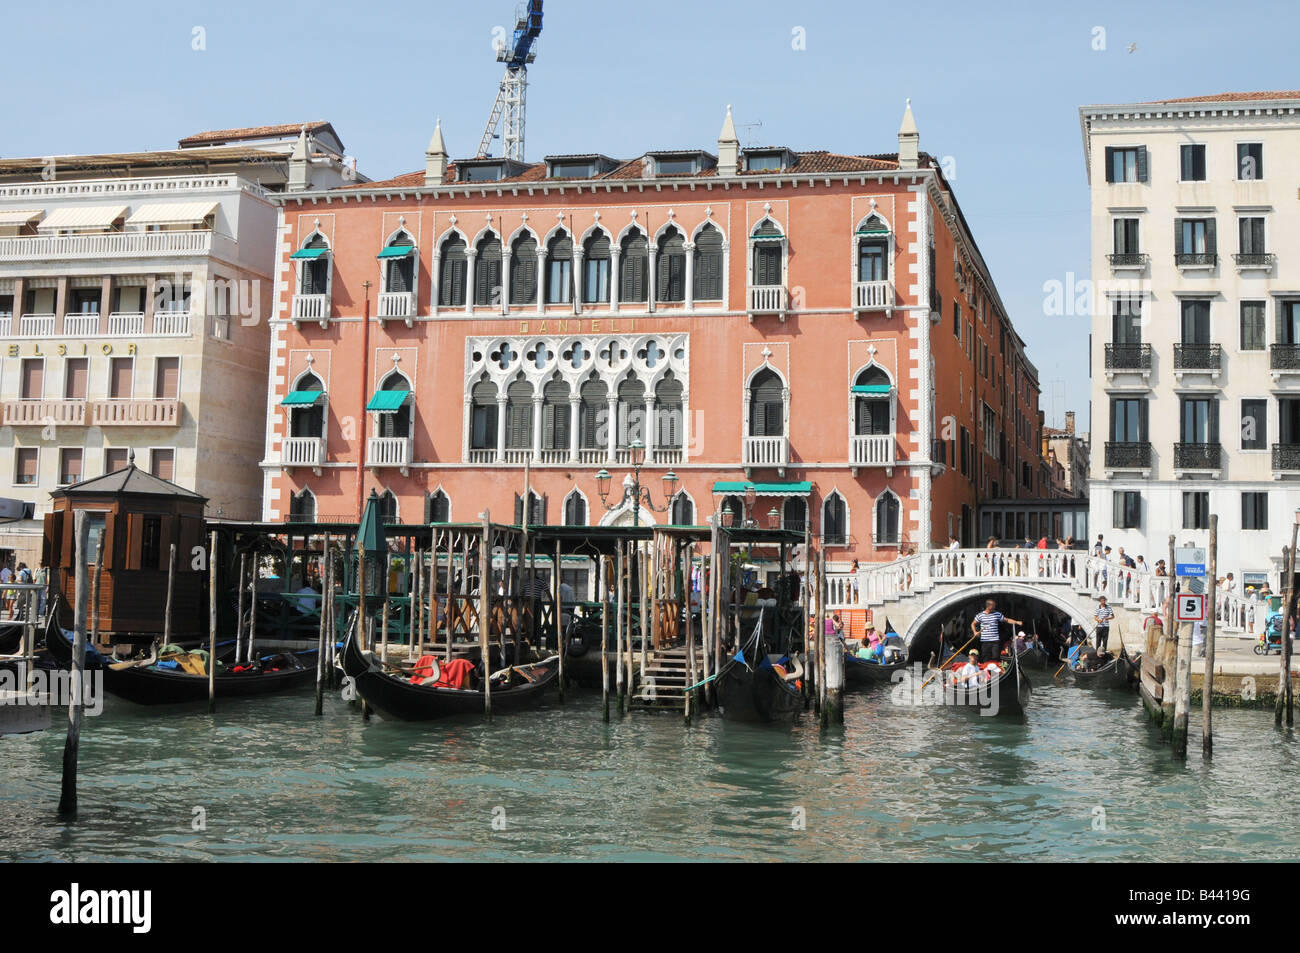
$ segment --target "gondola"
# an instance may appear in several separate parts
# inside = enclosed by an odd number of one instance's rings
[[[387,718],[409,721],[422,721],[457,715],[481,715],[484,711],[484,692],[480,689],[458,689],[417,685],[400,676],[386,673],[375,654],[362,651],[350,633],[344,644],[341,660],[344,673],[353,680],[357,691],[368,705]],[[494,674],[490,700],[493,713],[528,708],[540,704],[547,690],[556,684],[558,676],[558,656],[543,661],[507,668],[509,685],[500,685],[500,672]]]
[[[844,654],[844,678],[846,687],[851,688],[890,682],[894,673],[906,668],[909,663],[904,656],[892,662],[884,663],[863,659],[846,650]]]
[[[98,653],[87,652],[86,668],[103,672],[103,687],[109,693],[140,705],[169,705],[207,701],[209,693],[209,676],[160,669],[146,665],[117,662]],[[245,672],[218,672],[213,680],[216,697],[271,695],[314,684],[316,671],[316,648],[292,652],[276,652],[265,657]],[[61,669],[71,664],[72,634],[52,624],[47,631],[46,642],[51,655]]]
[[[1093,689],[1107,688],[1126,689],[1131,686],[1133,667],[1131,661],[1124,655],[1118,655],[1095,670],[1081,671],[1071,666],[1069,669],[1077,687]]]
[[[955,696],[956,706],[984,712],[992,710],[997,714],[1022,715],[1028,703],[1032,688],[1029,678],[1021,668],[1015,655],[1007,655],[997,659],[1003,671],[991,680],[967,691],[958,689]],[[955,672],[966,663],[966,659],[959,655],[948,659],[941,668],[947,673]]]
[[[11,655],[19,653],[22,649],[23,623],[14,621],[0,623],[0,655]]]
[[[788,656],[770,655],[756,665],[750,664],[741,652],[725,662],[717,678],[718,706],[720,713],[725,720],[748,722],[776,722],[793,720],[804,707],[803,694],[795,679],[787,681],[774,667]]]
[[[1049,655],[1039,643],[1030,643],[1016,656],[1022,669],[1044,670],[1047,666],[1049,661]]]

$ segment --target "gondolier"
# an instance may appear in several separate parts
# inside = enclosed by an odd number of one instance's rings
[[[1001,653],[1001,622],[1005,621],[1016,626],[1022,626],[1024,622],[1006,617],[996,610],[995,600],[987,599],[984,611],[976,615],[971,624],[971,633],[978,633],[980,641],[980,653],[981,661],[996,661]]]
[[[1107,650],[1110,622],[1115,616],[1114,610],[1109,607],[1106,596],[1100,596],[1098,602],[1098,607],[1094,614],[1095,626],[1095,643],[1098,650],[1103,652]]]

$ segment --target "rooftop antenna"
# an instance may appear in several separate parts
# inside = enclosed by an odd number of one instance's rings
[[[746,137],[745,147],[749,148],[754,145],[753,140],[755,130],[761,128],[763,124],[761,119],[745,123],[738,124],[739,128],[744,129]]]
[[[542,29],[542,0],[528,0],[526,6],[517,6],[515,29],[511,41],[497,43],[497,61],[506,63],[505,72],[476,156],[487,157],[498,125],[504,115],[503,157],[509,159],[524,162],[524,144],[527,65],[536,59],[535,43]]]

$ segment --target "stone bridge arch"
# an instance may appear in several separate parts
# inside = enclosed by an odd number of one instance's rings
[[[991,597],[1002,603],[1001,596],[1012,596],[1034,600],[1068,615],[1087,632],[1093,629],[1092,600],[1086,597],[1087,607],[1082,604],[1080,596],[1067,587],[1036,585],[1032,583],[992,579],[991,582],[935,587],[918,614],[904,616],[901,625],[895,625],[895,629],[903,639],[910,654],[915,639],[931,625],[941,620],[962,604],[973,600]],[[896,608],[890,615],[900,615]]]

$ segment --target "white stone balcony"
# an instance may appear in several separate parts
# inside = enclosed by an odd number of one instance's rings
[[[540,452],[540,457],[538,461],[541,464],[557,465],[569,463],[570,458],[570,451],[566,448],[542,448]]]
[[[581,465],[597,465],[605,463],[608,458],[608,448],[580,448],[578,452],[578,463]]]
[[[155,312],[153,316],[153,334],[161,336],[190,336],[190,313],[186,311],[170,311],[164,310]]]
[[[888,280],[854,282],[854,310],[859,311],[882,310],[891,310],[895,303],[895,295],[892,282]]]
[[[788,464],[788,439],[784,436],[748,436],[744,438],[743,453],[743,466],[748,467],[773,467],[783,470]]]
[[[64,316],[63,336],[81,337],[98,335],[100,323],[100,315],[96,313],[69,313]]]
[[[44,426],[50,425],[84,426],[86,402],[82,400],[16,400],[5,402],[3,406],[3,426],[21,425]]]
[[[108,335],[113,336],[139,336],[145,334],[145,314],[141,312],[117,312],[109,314],[108,327]]]
[[[376,316],[380,322],[397,319],[404,320],[409,326],[416,314],[416,298],[413,293],[405,292],[385,292],[379,294],[378,299]]]
[[[91,402],[91,426],[177,426],[180,422],[180,401],[175,399],[110,399]]]
[[[49,337],[54,336],[55,314],[23,314],[20,319],[19,332],[20,336]]]
[[[751,317],[761,315],[780,315],[783,319],[788,307],[788,300],[787,289],[783,286],[771,285],[773,286],[751,286],[748,290],[748,310]]]
[[[496,450],[489,448],[478,448],[476,449],[469,449],[467,453],[467,462],[473,464],[493,464],[496,460]]]
[[[850,443],[850,462],[852,467],[884,467],[889,468],[895,465],[895,448],[896,442],[894,434],[882,434],[880,435],[852,435]]]
[[[285,437],[282,442],[281,457],[281,465],[287,467],[310,467],[318,471],[324,461],[325,453],[325,442],[323,438],[317,437]]]
[[[112,232],[77,235],[46,235],[0,238],[0,261],[191,256],[205,256],[211,251],[212,233],[206,230],[190,231]]]
[[[322,327],[326,326],[329,318],[331,307],[331,300],[328,294],[299,294],[293,296],[291,306],[291,318],[295,323],[303,321],[318,321]]]
[[[400,468],[404,476],[408,471],[412,455],[412,437],[369,437],[367,441],[367,466],[372,468],[389,467]]]

